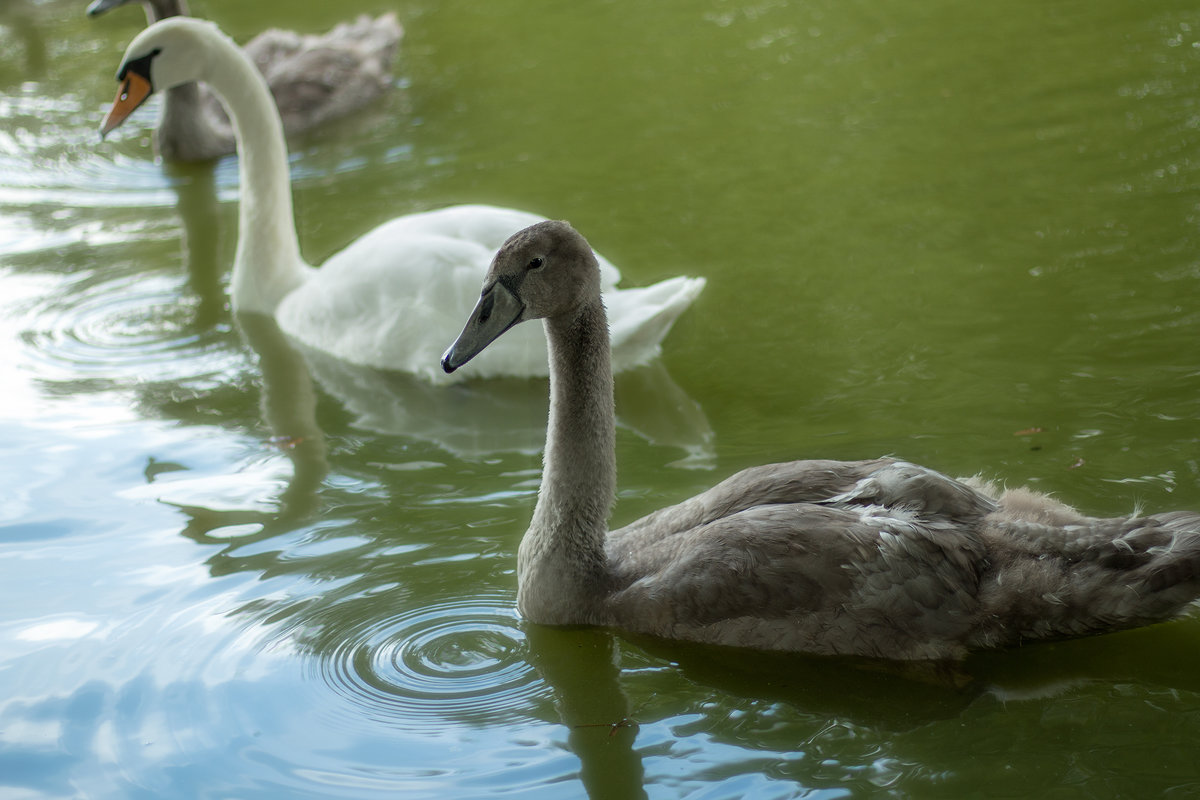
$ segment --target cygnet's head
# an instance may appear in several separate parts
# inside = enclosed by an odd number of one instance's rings
[[[188,9],[185,0],[141,0],[145,9],[148,22],[152,23],[171,16],[181,15],[188,15]],[[99,16],[115,8],[137,2],[137,0],[94,0],[87,8],[88,16]]]
[[[595,301],[600,296],[600,276],[598,263],[586,239],[565,221],[544,221],[517,232],[503,244],[493,259],[485,278],[480,298],[460,336],[442,357],[442,367],[448,374],[465,364],[511,327],[522,321],[573,315],[585,304]]]

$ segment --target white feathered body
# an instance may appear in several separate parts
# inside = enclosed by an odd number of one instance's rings
[[[439,357],[461,330],[462,322],[478,299],[480,284],[495,250],[512,234],[545,218],[527,212],[485,205],[462,205],[398,217],[379,226],[328,259],[280,303],[275,315],[283,331],[303,345],[319,349],[351,363],[410,372],[437,381],[453,380],[439,368]],[[705,285],[702,278],[674,278],[649,287],[617,289],[620,273],[609,261],[600,257],[602,288],[613,319],[612,336],[614,367],[619,372],[645,363],[659,354],[659,343],[677,316],[689,306]],[[516,328],[481,355],[473,376],[486,378],[503,375],[546,376],[548,372],[546,340],[539,325]]]

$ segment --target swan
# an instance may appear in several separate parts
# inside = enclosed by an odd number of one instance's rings
[[[245,52],[264,75],[282,117],[285,135],[296,135],[329,120],[344,116],[373,101],[391,86],[390,66],[403,31],[394,13],[386,13],[374,19],[364,15],[353,22],[340,24],[326,34],[314,36],[276,29],[264,31],[245,45]],[[164,99],[156,140],[159,154],[167,161],[208,161],[236,152],[234,131],[219,101],[206,86],[190,83],[169,89]],[[185,0],[141,0],[149,24],[171,17],[189,15]],[[134,0],[94,0],[87,9],[88,16],[97,16]]]
[[[1015,646],[1024,642],[1096,634],[1156,622],[1177,614],[1200,593],[1200,513],[1182,512],[1109,519],[1090,518],[1048,497],[1023,489],[1003,491],[958,482],[926,468],[890,458],[861,461],[797,461],[745,469],[699,495],[608,533],[615,483],[613,386],[596,260],[586,240],[565,222],[543,221],[511,237],[494,256],[476,308],[441,362],[447,372],[460,368],[511,327],[529,319],[543,319],[549,346],[551,400],[542,482],[529,528],[518,547],[518,610],[532,622],[551,625],[599,625],[668,638],[763,649],[916,661],[959,659],[972,650]]]
[[[382,224],[328,259],[320,269],[311,268],[301,257],[293,215],[286,146],[278,117],[263,79],[241,50],[210,21],[174,16],[145,28],[129,45],[117,74],[121,87],[101,129],[102,136],[123,122],[152,92],[199,80],[207,82],[226,104],[239,140],[239,179],[242,192],[237,245],[231,279],[232,304],[235,311],[273,315],[284,332],[303,345],[358,365],[410,372],[437,382],[445,379],[437,364],[444,342],[453,336],[478,295],[478,282],[496,248],[512,233],[544,219],[528,212],[483,205],[455,206],[403,216]],[[703,278],[674,277],[651,286],[617,290],[618,270],[603,261],[605,295],[612,311],[614,363],[620,370],[650,361],[659,353],[659,342],[704,286]],[[531,331],[482,365],[478,376],[547,376],[545,339]]]

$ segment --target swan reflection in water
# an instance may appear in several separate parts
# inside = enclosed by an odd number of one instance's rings
[[[438,386],[412,375],[348,364],[319,351],[304,349],[304,355],[317,383],[354,415],[354,426],[371,432],[402,436],[426,441],[465,461],[479,461],[501,453],[535,454],[542,449],[548,404],[545,379],[500,378]],[[675,466],[705,468],[714,461],[714,434],[700,405],[675,383],[659,359],[617,375],[617,425],[652,444],[683,451]]]
[[[482,461],[505,453],[534,454],[541,450],[546,414],[545,381],[512,379],[434,386],[412,375],[347,364],[317,351],[300,351],[270,316],[238,313],[235,324],[249,347],[257,354],[262,390],[260,407],[270,438],[293,463],[294,475],[279,499],[281,515],[292,521],[318,505],[314,496],[329,468],[326,458],[327,446],[316,415],[319,387],[352,415],[354,428],[431,444],[463,461]],[[705,467],[713,460],[713,432],[701,407],[675,384],[661,363],[656,362],[620,375],[617,382],[641,402],[628,404],[628,412],[618,409],[618,424],[652,444],[679,449],[683,456],[674,463],[689,467]]]

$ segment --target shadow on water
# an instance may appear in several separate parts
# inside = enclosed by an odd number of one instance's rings
[[[634,635],[628,639],[657,660],[671,663],[695,684],[719,689],[730,698],[749,698],[770,703],[781,703],[809,714],[835,718],[875,729],[892,731],[903,730],[937,719],[948,719],[960,713],[982,690],[958,665],[938,663],[896,663],[864,659],[750,651],[741,649],[653,639]]]

